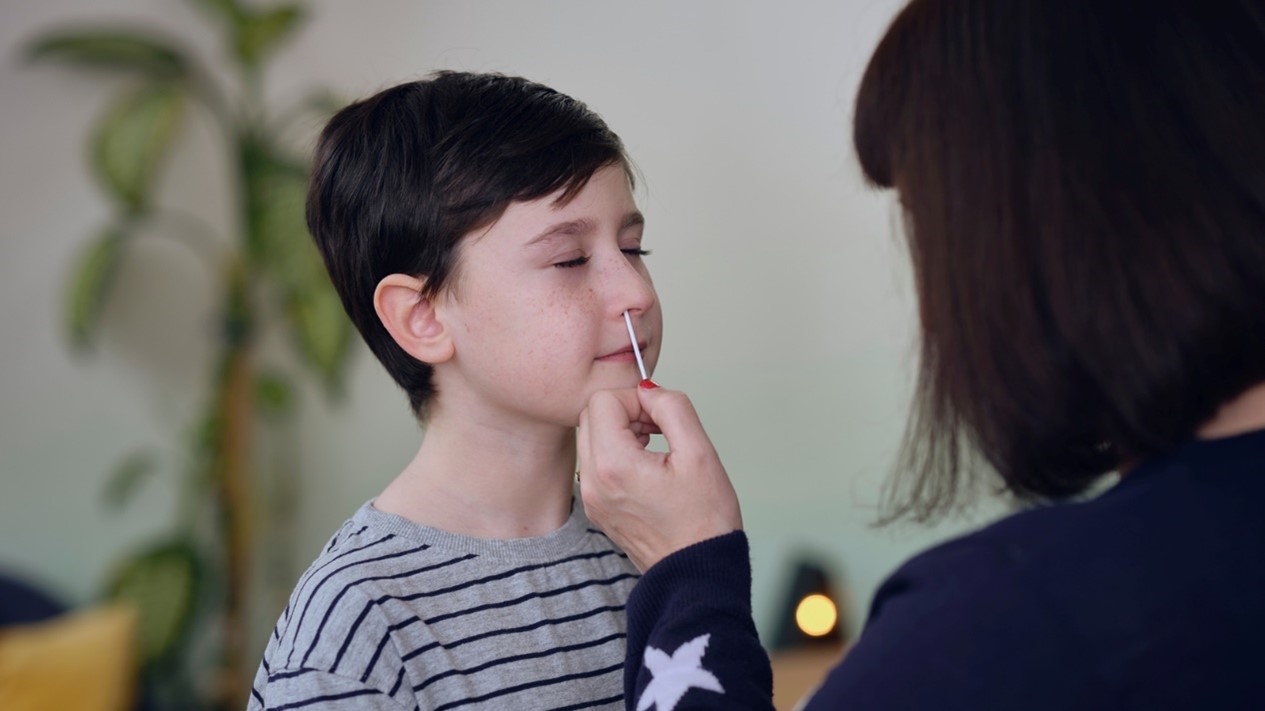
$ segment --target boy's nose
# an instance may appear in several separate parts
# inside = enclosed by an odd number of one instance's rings
[[[609,304],[614,312],[621,316],[626,309],[634,314],[652,309],[657,300],[657,295],[649,278],[636,268],[635,264],[622,254],[612,271],[610,279],[611,291]]]

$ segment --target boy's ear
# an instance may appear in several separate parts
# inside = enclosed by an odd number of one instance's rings
[[[425,283],[423,279],[403,274],[392,274],[383,278],[377,285],[374,295],[374,306],[378,317],[395,342],[406,352],[419,361],[432,365],[448,361],[454,355],[454,346],[448,330],[438,315],[432,300],[421,295]]]

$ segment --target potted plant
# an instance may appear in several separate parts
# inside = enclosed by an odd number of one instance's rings
[[[303,213],[308,166],[286,143],[288,120],[310,110],[331,111],[334,105],[322,91],[275,115],[264,105],[262,88],[265,63],[305,20],[303,6],[289,3],[262,7],[233,0],[192,0],[223,34],[236,81],[227,87],[179,41],[148,29],[103,23],[52,29],[29,42],[27,59],[95,72],[118,85],[118,93],[96,123],[90,138],[90,170],[113,207],[111,219],[86,241],[68,278],[66,321],[70,342],[79,352],[91,349],[119,268],[141,233],[167,235],[192,246],[216,279],[218,307],[216,328],[207,338],[215,353],[204,409],[183,449],[188,455],[179,471],[180,511],[173,529],[119,561],[105,587],[107,596],[134,601],[141,615],[140,651],[150,703],[183,708],[242,708],[255,661],[247,643],[248,611],[253,599],[250,570],[266,511],[285,506],[284,500],[260,501],[258,437],[262,423],[291,414],[295,377],[313,377],[330,393],[337,393],[352,341],[352,330],[306,230]],[[155,188],[191,111],[202,111],[214,122],[231,167],[234,196],[233,235],[218,235],[159,204]],[[159,465],[152,453],[140,452],[126,458],[111,477],[106,499],[120,505]],[[271,359],[259,347],[262,334],[274,329],[285,332],[297,359]],[[194,663],[194,649],[216,662],[208,665]]]

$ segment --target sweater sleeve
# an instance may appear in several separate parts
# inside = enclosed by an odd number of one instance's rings
[[[625,698],[629,710],[683,711],[687,709],[772,709],[772,673],[767,655],[760,643],[751,613],[751,572],[747,538],[739,531],[688,546],[652,566],[635,586],[628,602],[628,652],[625,668]]]

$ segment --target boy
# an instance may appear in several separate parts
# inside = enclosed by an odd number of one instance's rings
[[[629,162],[618,137],[583,104],[546,87],[513,77],[443,72],[423,81],[397,86],[347,108],[331,119],[318,144],[308,200],[308,223],[347,311],[375,355],[403,388],[426,431],[417,455],[385,490],[346,523],[300,580],[274,631],[253,686],[248,709],[301,708],[623,708],[624,602],[638,574],[626,557],[588,523],[573,491],[577,418],[593,391],[636,385],[638,377],[623,315],[628,310],[648,368],[658,360],[661,314],[641,249],[643,219],[632,198]]]

